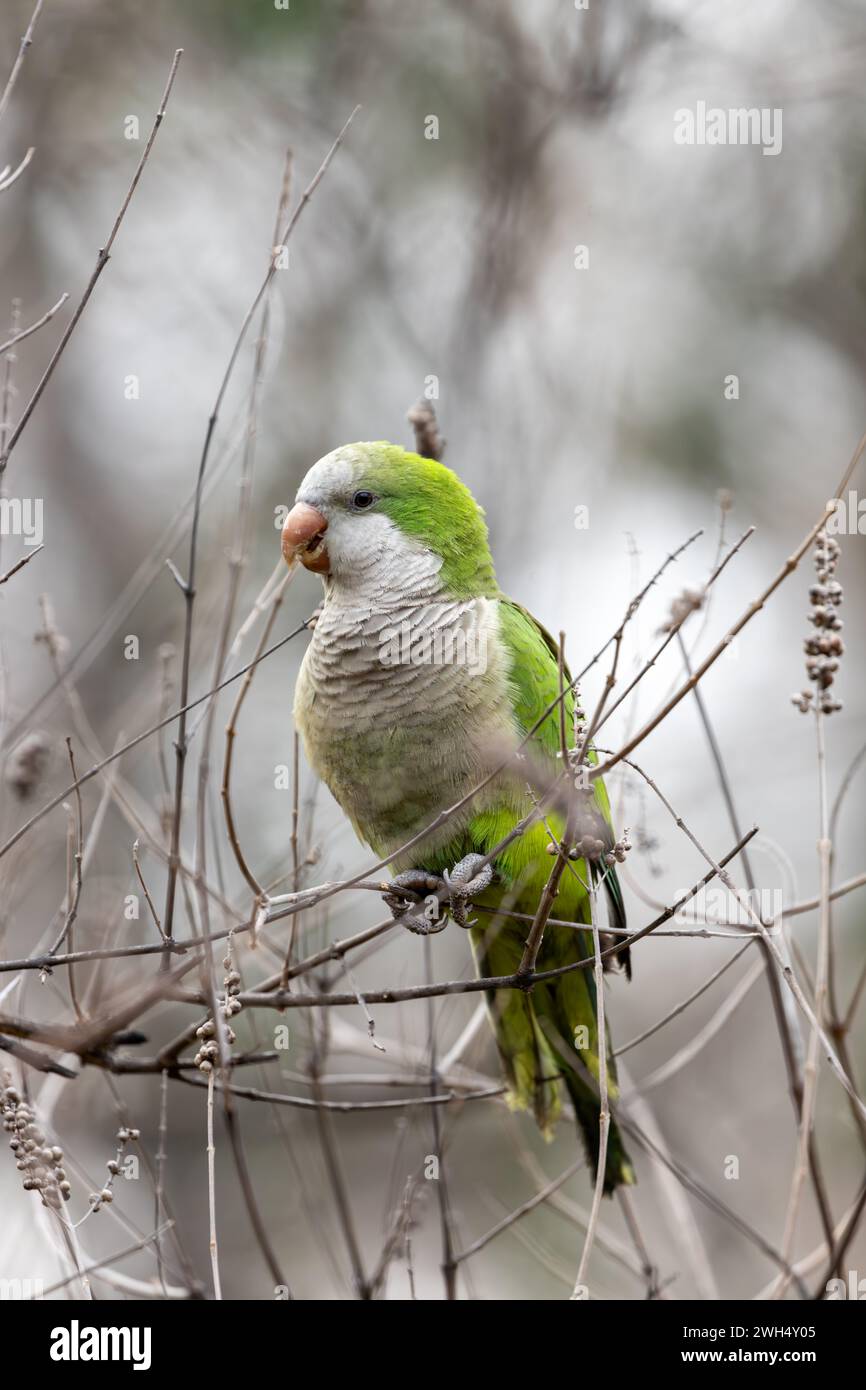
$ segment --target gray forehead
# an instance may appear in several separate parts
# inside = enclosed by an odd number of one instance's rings
[[[325,456],[312,466],[302,481],[297,494],[297,500],[314,506],[324,504],[331,498],[343,496],[350,491],[364,464],[364,457],[350,447],[342,447]]]

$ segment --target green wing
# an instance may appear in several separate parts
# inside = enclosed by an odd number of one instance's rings
[[[502,600],[500,609],[502,638],[511,655],[513,700],[516,720],[523,733],[527,734],[560,693],[559,648],[554,638],[526,609],[510,600]],[[558,707],[541,725],[529,743],[544,760],[554,759],[561,748],[561,728]],[[605,874],[604,883],[607,894],[612,926],[625,930],[626,918],[623,896],[615,868],[611,866]],[[598,836],[611,846],[615,840],[609,799],[602,779],[598,778],[592,783],[594,803],[604,825]],[[573,748],[575,697],[570,688],[564,700],[567,745]],[[630,955],[626,950],[619,957],[630,979]],[[572,678],[566,662],[563,668],[564,681],[570,686]],[[597,754],[590,748],[587,760],[592,766],[597,763]]]
[[[591,1166],[596,1167],[599,1135],[599,1043],[594,972],[584,967],[534,987],[530,994],[515,990],[493,991],[488,1001],[499,1049],[510,1085],[510,1102],[517,1108],[531,1108],[543,1133],[550,1134],[559,1112],[558,1082],[566,1083]],[[486,914],[471,933],[479,972],[490,975],[512,974],[519,966],[528,922],[503,915],[505,911],[534,915],[552,864],[547,849],[551,830],[558,840],[564,831],[563,816],[553,813],[534,825],[496,858],[501,880],[479,902],[500,916]],[[561,692],[556,641],[523,608],[504,599],[500,601],[500,635],[508,653],[515,725],[526,736]],[[479,812],[469,825],[473,849],[490,852],[533,804],[527,792],[523,806],[503,797],[502,803]],[[551,916],[561,921],[589,925],[588,874],[596,868],[580,860],[563,873]],[[543,970],[574,963],[592,954],[589,932],[548,925],[537,965]],[[530,749],[543,764],[560,770],[561,726],[558,708],[545,717],[530,739]],[[635,1179],[616,1124],[610,1126],[604,1190]],[[599,778],[587,795],[595,835],[610,844],[614,840],[608,796]],[[625,924],[622,896],[614,872],[604,876],[616,925]],[[566,743],[574,746],[574,698],[570,691],[565,700]],[[615,1065],[608,1060],[611,1099],[617,1097]]]

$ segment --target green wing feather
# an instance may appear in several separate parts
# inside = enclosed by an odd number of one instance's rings
[[[512,682],[516,720],[525,735],[560,692],[558,645],[548,630],[523,607],[510,600],[501,602],[503,639],[512,656]],[[623,930],[626,926],[626,914],[620,883],[614,866],[609,866],[604,879],[613,926]],[[546,719],[531,742],[547,756],[556,756],[562,744],[558,711]],[[594,801],[609,835],[603,837],[611,844],[615,841],[610,803],[603,780],[599,778],[593,784]],[[570,687],[564,701],[567,745],[573,746],[575,696]],[[630,979],[630,956],[626,949],[618,958]],[[597,762],[597,753],[590,747],[586,761],[594,766]],[[568,664],[563,662],[564,680],[571,686],[572,679]]]
[[[560,1111],[559,1082],[564,1082],[572,1102],[591,1165],[596,1167],[599,1135],[598,1102],[599,1045],[594,974],[583,968],[536,987],[528,994],[513,990],[493,992],[489,1001],[498,1045],[510,1085],[510,1102],[517,1108],[531,1108],[543,1132],[549,1135]],[[558,649],[552,637],[522,607],[504,599],[500,601],[500,635],[509,654],[515,723],[525,736],[559,693]],[[548,828],[539,822],[504,850],[496,862],[500,880],[478,901],[487,908],[534,914],[551,868]],[[511,974],[518,968],[529,923],[485,913],[472,933],[478,969],[486,974]],[[528,793],[524,809],[516,811],[513,796],[478,813],[468,825],[472,849],[486,854],[512,829],[517,817],[532,806]],[[590,932],[547,926],[538,963],[540,971],[572,963],[593,953]],[[551,917],[576,923],[591,923],[588,896],[580,880],[588,882],[588,865],[582,860],[562,876]],[[604,1190],[635,1181],[633,1171],[616,1125],[610,1125]],[[536,758],[559,768],[556,757],[562,743],[558,711],[547,717],[529,741]],[[609,801],[601,779],[595,779],[592,796],[602,837],[614,842]],[[626,923],[621,892],[614,873],[604,877],[616,926]],[[567,744],[572,747],[574,699],[570,691],[565,701]],[[558,839],[564,831],[562,816],[551,814],[545,820]],[[607,1056],[611,1098],[616,1098],[616,1070],[611,1056]]]

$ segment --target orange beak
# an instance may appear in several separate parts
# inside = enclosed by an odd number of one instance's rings
[[[297,558],[307,569],[319,573],[327,573],[329,569],[329,560],[324,540],[324,536],[327,529],[327,520],[319,511],[305,503],[297,502],[286,518],[282,529],[281,544],[283,556],[290,565]]]

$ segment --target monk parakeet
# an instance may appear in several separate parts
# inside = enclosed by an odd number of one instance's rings
[[[381,857],[390,855],[478,784],[506,749],[515,749],[561,691],[556,643],[524,608],[504,596],[497,582],[482,510],[451,468],[384,442],[342,446],[316,463],[304,477],[282,531],[283,554],[322,576],[326,596],[297,680],[293,714],[309,760],[366,843]],[[387,900],[399,922],[422,934],[448,919],[428,910],[430,888],[438,887],[455,920],[466,926],[466,897],[480,910],[469,928],[477,970],[483,976],[506,976],[518,971],[531,921],[554,862],[549,851],[563,836],[567,813],[561,804],[508,845],[489,868],[482,860],[539,801],[519,762],[496,779],[469,805],[392,863],[394,893]],[[598,1037],[593,971],[583,967],[525,989],[500,989],[487,998],[513,1107],[532,1110],[540,1128],[549,1136],[560,1111],[562,1082],[571,1098],[591,1166],[597,1163],[599,1130]],[[604,878],[615,927],[624,926],[623,903],[610,851],[614,841],[608,800],[600,778],[583,795],[599,837],[583,859],[568,862],[550,916],[566,923],[590,923],[587,883]],[[536,967],[541,972],[593,954],[589,931],[547,925]],[[549,778],[563,769],[559,710],[544,720],[524,752]],[[605,1191],[635,1179],[615,1123],[606,1148]],[[574,747],[574,698],[568,694],[565,723],[568,746]],[[615,1068],[609,1059],[610,1095],[616,1097]],[[407,909],[407,891],[418,894]]]

